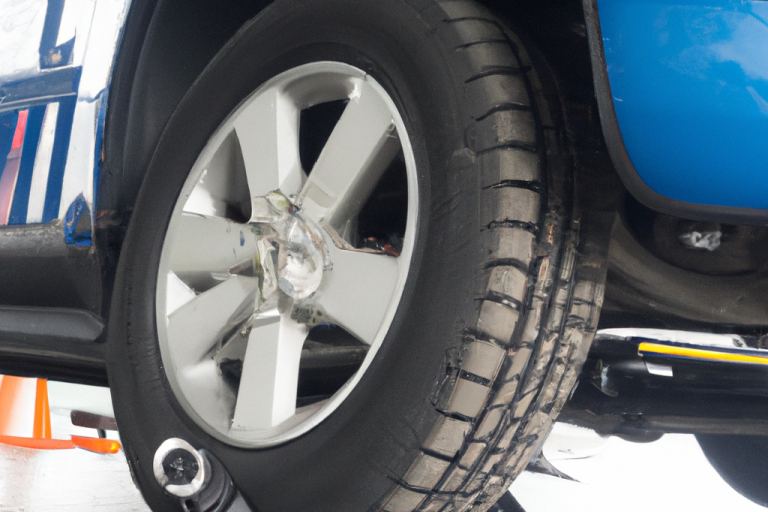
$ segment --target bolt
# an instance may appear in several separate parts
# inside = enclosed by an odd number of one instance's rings
[[[156,451],[153,463],[153,471],[156,479],[169,495],[179,498],[187,498],[197,495],[208,482],[210,470],[201,454],[186,441],[176,438],[170,438],[163,442]]]
[[[192,453],[182,448],[177,448],[168,453],[162,463],[165,474],[168,478],[167,485],[183,485],[190,484],[199,471],[199,466],[197,461]]]

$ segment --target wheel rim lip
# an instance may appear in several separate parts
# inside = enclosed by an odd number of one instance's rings
[[[196,424],[209,434],[229,445],[246,448],[257,448],[278,445],[303,435],[316,427],[331,415],[346,399],[361,380],[371,365],[388,333],[400,304],[407,279],[412,267],[412,259],[418,227],[419,201],[415,156],[408,132],[399,110],[387,91],[369,74],[352,65],[334,61],[319,61],[298,66],[283,72],[264,83],[238,104],[213,133],[195,161],[176,201],[164,239],[158,271],[155,299],[156,323],[163,369],[175,397],[184,410]],[[214,425],[200,414],[186,397],[185,391],[177,376],[179,369],[172,358],[166,323],[167,274],[171,269],[170,261],[173,244],[168,242],[187,202],[204,169],[233,129],[235,118],[261,93],[277,86],[288,92],[298,111],[317,104],[347,98],[352,94],[355,80],[364,80],[374,88],[388,107],[399,138],[405,162],[408,194],[407,218],[402,250],[399,257],[398,281],[380,327],[360,367],[322,406],[310,412],[297,410],[295,415],[279,425],[270,429],[261,430],[235,431]]]

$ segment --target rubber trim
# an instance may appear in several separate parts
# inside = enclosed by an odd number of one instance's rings
[[[768,224],[768,209],[747,208],[709,205],[679,201],[659,194],[649,187],[639,176],[632,163],[624,144],[613,103],[602,40],[597,0],[582,0],[590,51],[595,89],[602,129],[610,157],[623,184],[636,199],[651,209],[665,214],[694,220],[744,224],[763,225]]]
[[[87,311],[78,309],[0,306],[0,336],[4,337],[16,335],[24,335],[36,337],[51,337],[71,339],[86,342],[95,342],[103,332],[104,324],[97,316]]]
[[[107,385],[106,368],[102,340],[104,325],[101,319],[88,311],[79,309],[0,306],[0,374],[48,378],[56,380],[97,385]]]

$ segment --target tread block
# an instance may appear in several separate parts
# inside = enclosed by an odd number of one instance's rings
[[[524,300],[528,282],[528,275],[517,268],[510,266],[499,266],[491,269],[491,273],[488,284],[486,288],[486,293],[493,293],[512,298],[520,302]]]
[[[513,378],[502,385],[498,390],[493,400],[492,405],[510,404],[514,398],[516,392],[518,388],[519,382],[519,378]]]
[[[514,406],[513,414],[513,418],[522,418],[527,411],[529,407],[535,396],[535,393],[529,392],[520,399]]]
[[[477,122],[467,130],[467,137],[470,147],[475,153],[479,153],[501,147],[516,147],[528,150],[532,152],[536,151],[536,131],[533,113],[524,111],[509,110],[495,112],[482,120]]]
[[[525,346],[518,349],[516,353],[511,356],[511,364],[507,370],[506,379],[512,379],[513,377],[522,378],[522,373],[528,364],[534,348]]]
[[[501,462],[504,457],[505,453],[498,453],[491,455],[485,459],[481,472],[487,474],[491,474],[495,466]]]
[[[494,76],[518,73],[522,74],[526,71],[517,64],[517,60],[509,45],[494,42],[490,44],[474,44],[464,47],[452,54],[454,67],[459,78],[468,83],[484,76]],[[496,74],[494,70],[500,71]]]
[[[604,298],[604,286],[590,281],[581,281],[576,284],[573,293],[573,297],[587,304],[591,304],[597,306],[601,306]],[[589,318],[589,316],[585,316],[584,319]]]
[[[442,417],[436,424],[424,445],[425,449],[450,457],[454,456],[462,446],[466,437],[471,429],[471,424],[465,421],[447,417]]]
[[[538,399],[541,404],[551,404],[554,400],[559,386],[555,385],[545,386]],[[557,362],[552,367],[548,376],[548,380],[550,380],[554,383],[560,383],[566,370],[566,366],[561,362]]]
[[[451,498],[447,496],[438,495],[434,495],[421,507],[420,512],[445,512],[444,507],[450,502]]]
[[[536,238],[534,234],[529,231],[516,227],[511,227],[499,226],[492,229],[485,230],[481,236],[491,238],[485,242],[487,247],[491,247],[486,259],[486,263],[492,263],[497,261],[514,260],[521,263],[523,265],[527,266],[533,258],[536,244]]]
[[[416,459],[409,469],[404,478],[405,482],[411,486],[426,489],[433,489],[451,464],[449,461],[440,459],[421,453]]]
[[[530,107],[531,102],[526,85],[525,78],[522,74],[514,75],[500,75],[496,74],[483,77],[464,84],[464,98],[467,103],[470,116],[475,119],[486,118],[491,114],[492,109],[509,104]]]
[[[472,442],[468,447],[462,456],[459,461],[459,465],[465,468],[471,468],[484,453],[488,448],[488,444],[481,442]]]
[[[487,412],[481,421],[477,430],[474,435],[475,439],[484,439],[496,429],[503,419],[504,413],[504,409],[501,407],[497,407]]]
[[[404,488],[405,487],[397,487],[385,504],[382,509],[385,512],[412,512],[427,498],[426,494],[417,493]]]
[[[444,412],[449,413],[455,413],[468,418],[475,418],[483,407],[490,391],[490,388],[481,384],[460,378],[456,380],[456,385],[446,407]]]
[[[482,377],[491,381],[494,379],[503,361],[507,351],[497,345],[485,341],[477,340],[467,344],[462,347],[461,370]]]
[[[492,19],[490,16],[482,16],[478,19],[476,14],[465,18],[451,18],[451,22],[444,22],[438,29],[438,35],[442,42],[447,48],[452,49],[486,41],[493,40],[505,39],[506,35]]]
[[[516,310],[508,306],[495,302],[485,300],[481,302],[479,317],[477,323],[477,330],[483,333],[494,340],[504,345],[509,343],[518,320],[520,313]]]
[[[531,302],[531,308],[528,312],[520,339],[521,344],[533,344],[538,337],[541,327],[542,307],[542,300],[535,296]]]
[[[484,208],[482,222],[486,226],[498,226],[502,227],[505,222],[523,223],[535,226],[539,220],[542,196],[534,190],[512,187],[497,187],[483,190],[483,199],[487,206]]]
[[[447,478],[441,486],[440,490],[446,492],[457,492],[462,486],[464,482],[467,477],[468,472],[460,468],[454,467],[451,471]]]
[[[501,148],[499,149],[482,153],[478,159],[482,174],[482,187],[487,188],[506,181],[533,182],[542,182],[541,160],[538,154],[513,148]]]
[[[512,446],[516,439],[516,435],[520,426],[520,421],[518,420],[511,423],[511,424],[502,434],[502,435],[497,442],[496,447],[497,449],[508,450]]]

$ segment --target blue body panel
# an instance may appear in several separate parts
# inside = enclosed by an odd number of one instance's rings
[[[681,201],[710,205],[758,208],[768,208],[768,1],[597,0],[607,68],[616,115],[627,152],[640,178],[658,194]]]

